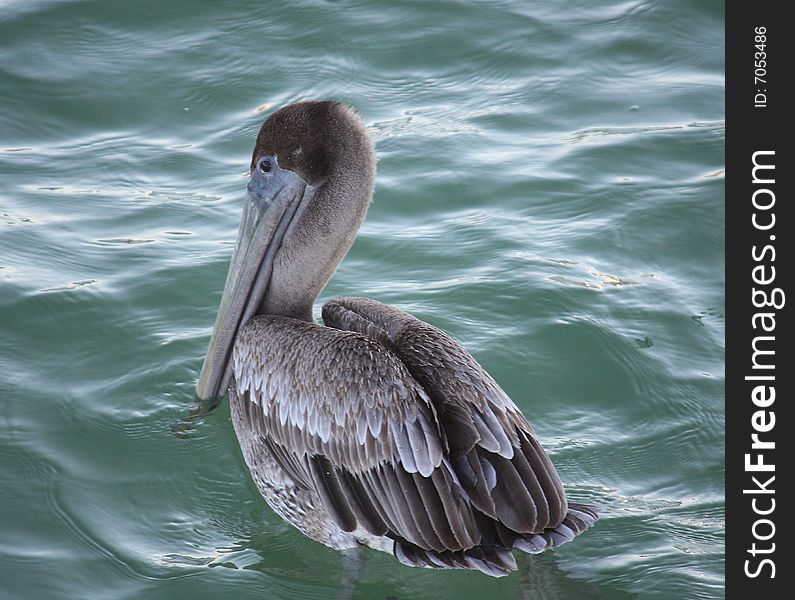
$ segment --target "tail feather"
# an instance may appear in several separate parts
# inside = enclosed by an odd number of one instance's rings
[[[483,544],[470,549],[455,552],[427,550],[405,541],[397,540],[395,544],[395,555],[401,563],[409,566],[438,569],[463,569],[478,570],[488,575],[496,577],[504,576],[517,569],[516,561],[507,547],[497,544]],[[537,554],[549,548],[556,547],[572,540],[589,528],[599,519],[596,507],[588,505],[569,503],[567,514],[559,525],[534,534],[526,534],[516,533],[511,548],[530,554]]]

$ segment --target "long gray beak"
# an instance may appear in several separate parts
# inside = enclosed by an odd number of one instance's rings
[[[238,234],[213,332],[196,388],[197,397],[202,400],[214,400],[226,394],[232,377],[231,356],[237,333],[257,312],[267,292],[273,271],[275,258],[284,240],[290,224],[301,206],[305,206],[316,190],[296,173],[279,167],[276,157],[264,156],[254,164],[247,188],[248,192]]]

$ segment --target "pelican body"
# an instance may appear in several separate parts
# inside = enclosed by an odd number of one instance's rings
[[[421,567],[474,569],[499,577],[517,568],[512,548],[533,554],[571,540],[597,521],[594,507],[568,503],[561,480],[524,415],[479,363],[449,335],[397,308],[366,298],[346,297],[330,300],[322,308],[323,325],[313,321],[313,303],[351,246],[372,198],[375,174],[375,152],[359,116],[341,103],[312,101],[285,106],[265,120],[257,139],[239,232],[214,329],[197,386],[199,399],[218,399],[228,391],[234,428],[253,480],[267,503],[283,518],[311,538],[339,551],[364,545],[394,554],[402,564]]]

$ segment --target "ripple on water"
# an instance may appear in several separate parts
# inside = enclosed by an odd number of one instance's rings
[[[0,195],[0,479],[3,591],[12,597],[321,598],[336,596],[342,571],[339,555],[302,537],[268,509],[248,477],[224,403],[212,413],[194,403],[193,392],[236,234],[252,144],[263,118],[289,102],[322,96],[348,101],[359,109],[376,144],[380,165],[375,198],[360,236],[321,298],[358,293],[397,305],[448,331],[474,354],[526,413],[555,462],[571,498],[602,506],[601,522],[578,542],[539,557],[520,558],[521,573],[495,582],[469,573],[408,572],[388,556],[369,552],[359,594],[366,597],[720,598],[723,568],[723,215],[724,163],[723,8],[716,3],[576,2],[560,7],[508,1],[400,3],[346,2],[256,3],[240,11],[216,4],[156,3],[12,3],[2,11]]]

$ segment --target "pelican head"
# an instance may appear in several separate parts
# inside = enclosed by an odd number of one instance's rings
[[[311,101],[286,106],[270,116],[260,128],[251,162],[246,201],[215,325],[197,386],[197,397],[211,401],[225,395],[231,379],[230,359],[238,330],[256,314],[275,314],[311,321],[314,301],[348,251],[364,218],[372,196],[375,174],[375,153],[361,119],[345,105],[331,101]]]

